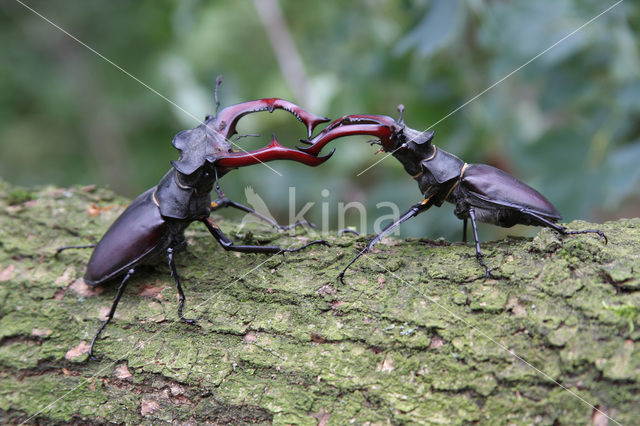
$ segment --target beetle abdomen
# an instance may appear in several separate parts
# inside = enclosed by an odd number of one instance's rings
[[[84,279],[88,285],[97,285],[112,278],[138,263],[159,245],[167,231],[167,226],[153,200],[154,187],[137,197],[117,219],[106,232],[94,250],[87,267]]]
[[[469,164],[462,176],[461,185],[465,191],[489,204],[518,210],[527,209],[555,222],[563,217],[557,210],[542,194],[503,171],[494,167],[482,164]]]

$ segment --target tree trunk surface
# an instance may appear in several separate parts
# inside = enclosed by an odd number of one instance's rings
[[[107,190],[93,187],[20,189],[0,181],[0,423],[254,423],[333,424],[364,423],[599,424],[636,424],[640,416],[640,248],[640,219],[624,219],[599,225],[578,221],[567,224],[573,230],[600,228],[608,235],[609,243],[592,234],[562,237],[544,228],[532,239],[517,237],[482,244],[486,263],[493,268],[493,278],[484,280],[484,271],[476,262],[473,245],[421,239],[386,239],[347,273],[345,286],[335,279],[338,273],[365,243],[367,237],[325,236],[332,247],[314,246],[300,252],[274,256],[225,252],[199,223],[187,230],[188,249],[177,254],[177,266],[186,295],[185,317],[198,319],[198,327],[182,323],[177,316],[177,293],[165,261],[155,268],[140,268],[128,284],[113,321],[106,327],[94,348],[101,361],[88,360],[88,344],[107,313],[116,292],[117,283],[90,288],[82,280],[91,249],[67,250],[55,256],[57,246],[95,243],[128,203]],[[237,222],[221,219],[220,226],[235,241],[246,244],[275,244],[294,248],[315,237],[299,229],[296,236],[258,224],[242,227]]]

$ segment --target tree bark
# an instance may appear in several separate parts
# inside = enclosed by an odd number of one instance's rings
[[[570,229],[600,228],[610,237],[608,246],[596,235],[560,236],[544,228],[533,239],[513,237],[483,244],[486,263],[493,268],[494,279],[483,280],[485,270],[476,263],[473,246],[421,239],[386,239],[347,273],[345,286],[335,279],[338,272],[366,241],[365,237],[326,236],[332,247],[314,246],[298,253],[272,256],[225,252],[198,223],[187,231],[188,249],[177,254],[177,266],[186,295],[185,316],[198,318],[198,327],[182,323],[177,316],[177,294],[166,264],[138,271],[130,281],[113,320],[106,328],[94,348],[101,362],[87,360],[88,345],[110,306],[118,283],[88,288],[82,278],[91,250],[68,250],[54,257],[58,246],[97,242],[127,203],[106,189],[88,187],[21,190],[0,181],[0,422],[4,423],[105,423],[173,422],[345,424],[349,422],[531,424],[603,422],[609,418],[626,425],[640,419],[640,326],[640,219],[624,219],[599,225],[578,221],[568,224]],[[223,219],[218,223],[236,242],[298,246],[315,237],[299,230],[297,236],[258,225],[243,228]]]

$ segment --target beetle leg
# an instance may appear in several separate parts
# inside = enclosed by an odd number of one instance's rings
[[[226,197],[224,197],[216,200],[211,203],[211,207],[214,211],[220,208],[231,207],[252,214],[268,223],[272,226],[280,230],[286,230],[295,228],[299,226],[309,225],[312,228],[316,228],[316,225],[305,220],[300,221],[290,225],[280,225],[273,219],[254,210],[244,205],[233,201]]]
[[[522,212],[537,219],[542,225],[553,229],[557,232],[563,235],[569,235],[584,234],[593,233],[597,234],[604,239],[605,244],[608,244],[608,239],[602,230],[593,229],[577,231],[570,231],[563,226],[556,223],[552,222],[545,218],[526,209],[523,209]]]
[[[485,279],[492,278],[491,270],[484,262],[482,253],[481,253],[476,220],[475,211],[473,207],[470,207],[468,211],[472,226],[474,236],[476,253],[476,257],[479,264],[484,267],[486,271],[485,275]],[[465,226],[466,224],[466,218],[465,220]]]
[[[80,245],[64,246],[57,248],[54,257],[58,255],[61,252],[68,249],[90,248],[92,248],[96,247],[96,244],[88,244],[84,245]]]
[[[97,339],[105,327],[111,320],[115,313],[116,308],[119,302],[125,288],[127,282],[131,276],[135,273],[135,269],[131,267],[128,271],[121,282],[118,288],[110,310],[106,317],[106,319],[100,326],[94,336],[91,343],[89,351],[89,356],[93,361],[98,361],[98,359],[94,357],[93,352],[94,345]]]
[[[220,187],[218,174],[217,167],[213,167],[215,179],[215,190],[219,198],[223,198],[225,194],[224,193],[221,189]]]
[[[462,238],[462,242],[465,243],[467,242],[467,235],[468,221],[466,217],[463,220],[463,225]]]
[[[561,231],[557,231],[559,232],[563,235],[573,235],[580,234],[595,233],[597,234],[604,239],[605,244],[608,244],[608,239],[606,235],[603,231],[599,230],[588,230],[574,231],[570,231],[565,228],[561,226],[559,227],[563,230]]]
[[[345,284],[344,280],[344,276],[346,272],[356,260],[372,248],[374,245],[400,225],[400,224],[426,210],[433,204],[427,198],[422,202],[414,205],[398,219],[387,226],[367,244],[365,248],[360,251],[339,274],[338,277],[343,284]]]
[[[173,257],[173,248],[167,248],[168,263],[170,270],[170,274],[174,279],[177,291],[179,295],[179,299],[178,314],[180,319],[187,324],[196,325],[197,319],[189,319],[184,317],[182,313],[185,300],[185,296],[182,288],[180,283],[177,271]]]
[[[338,230],[337,235],[339,237],[344,234],[349,233],[353,234],[357,236],[360,236],[360,233],[355,230],[349,228],[346,228]]]
[[[308,137],[311,137],[314,129],[318,124],[326,122],[330,120],[329,118],[318,116],[307,111],[301,107],[286,100],[275,98],[268,98],[245,102],[224,108],[215,118],[215,129],[227,139],[236,133],[236,126],[240,118],[248,114],[261,111],[267,111],[272,112],[276,109],[286,110],[292,114],[307,127]]]
[[[232,152],[225,154],[225,156],[216,160],[215,165],[219,167],[232,168],[241,167],[269,161],[284,159],[296,161],[311,166],[317,166],[323,163],[331,157],[333,151],[325,156],[321,157],[297,150],[285,147],[279,144],[274,134],[271,143],[266,147],[256,150],[244,152]]]
[[[296,252],[306,248],[312,245],[319,244],[329,246],[328,242],[324,240],[315,240],[294,249],[288,249],[277,246],[242,245],[236,245],[224,234],[211,218],[205,218],[201,220],[215,239],[219,242],[224,249],[228,251],[234,251],[248,253],[255,253],[276,254],[288,252]]]

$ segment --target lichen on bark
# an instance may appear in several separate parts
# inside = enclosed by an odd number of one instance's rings
[[[600,228],[609,235],[608,246],[594,234],[563,238],[544,228],[532,239],[515,237],[483,244],[486,262],[494,268],[494,279],[484,280],[472,246],[424,239],[386,239],[348,273],[346,286],[335,279],[340,270],[366,238],[326,236],[332,247],[315,246],[299,253],[274,256],[229,253],[221,249],[205,230],[194,225],[187,233],[189,248],[176,257],[187,299],[185,316],[199,318],[199,328],[178,321],[175,289],[165,264],[136,274],[126,291],[113,322],[106,328],[96,347],[102,362],[87,361],[86,347],[115,295],[114,284],[90,290],[81,280],[91,250],[66,251],[54,257],[58,246],[96,242],[128,202],[104,189],[91,187],[19,189],[0,181],[0,422],[147,422],[168,421],[329,424],[385,422],[516,424],[589,423],[595,406],[624,425],[640,417],[640,326],[640,219],[624,219],[599,225],[578,221],[568,224],[571,229]],[[297,246],[311,237],[303,232],[296,236],[256,225],[238,230],[238,224],[222,219],[219,225],[236,240]]]

